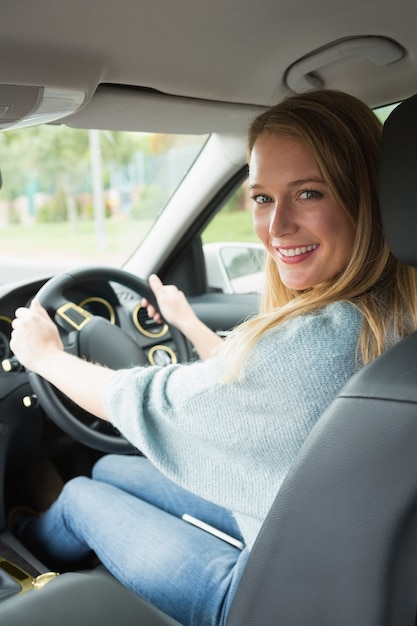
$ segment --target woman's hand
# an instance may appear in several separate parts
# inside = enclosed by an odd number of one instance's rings
[[[142,301],[142,305],[147,308],[148,316],[152,318],[158,323],[163,323],[164,319],[168,323],[174,325],[185,334],[185,329],[190,326],[190,322],[195,321],[196,316],[185,296],[183,292],[174,285],[164,285],[157,275],[154,274],[149,277],[149,284],[157,300],[159,311],[144,298]]]
[[[142,305],[147,308],[148,315],[158,323],[163,323],[163,320],[179,329],[193,345],[201,358],[204,359],[214,356],[217,351],[222,344],[222,340],[208,327],[197,317],[183,292],[174,285],[164,285],[157,275],[154,274],[149,277],[149,284],[154,294],[158,304],[159,312],[149,303],[147,299],[142,299]]]
[[[38,371],[40,364],[51,356],[63,351],[63,345],[57,328],[46,311],[37,300],[33,300],[29,308],[21,307],[16,310],[15,315],[16,316],[12,323],[12,331],[10,347],[16,357],[23,366],[34,371]]]
[[[10,348],[22,365],[41,376],[47,380],[87,411],[104,420],[108,420],[102,401],[102,395],[103,391],[114,372],[110,369],[91,363],[86,360],[65,352],[58,330],[46,311],[35,299],[29,308],[20,307],[15,311],[16,316],[12,323],[12,333]]]

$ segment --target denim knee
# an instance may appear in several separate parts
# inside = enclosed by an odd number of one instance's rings
[[[104,455],[99,459],[95,463],[92,469],[92,479],[101,480],[103,474],[106,475],[108,470],[109,462],[109,457],[114,455]]]
[[[75,502],[85,501],[89,496],[92,484],[92,480],[85,476],[77,476],[68,481],[64,486],[56,503],[61,505],[61,508],[67,507],[74,508]]]
[[[106,482],[110,481],[114,474],[116,469],[120,462],[123,462],[124,457],[120,458],[121,455],[113,454],[106,454],[96,461],[92,469],[92,479]]]

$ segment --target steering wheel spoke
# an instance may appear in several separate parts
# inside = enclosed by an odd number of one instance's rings
[[[55,315],[55,321],[68,332],[72,330],[80,331],[90,320],[93,316],[87,311],[73,302],[68,301],[57,308]]]

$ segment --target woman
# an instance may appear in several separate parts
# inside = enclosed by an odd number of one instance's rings
[[[383,236],[377,201],[377,165],[382,125],[361,101],[340,92],[322,90],[289,97],[254,120],[249,130],[249,192],[252,199],[255,231],[268,252],[266,287],[260,314],[239,327],[223,344],[195,317],[181,292],[152,276],[150,283],[163,316],[170,323],[181,319],[180,329],[193,341],[203,360],[189,365],[139,368],[115,372],[65,354],[56,328],[38,302],[16,311],[10,348],[25,366],[37,372],[90,412],[112,423],[145,454],[148,459],[108,456],[96,463],[92,479],[80,477],[69,482],[53,506],[40,517],[21,520],[16,534],[52,568],[78,567],[92,550],[122,583],[184,624],[223,625],[237,585],[257,533],[290,466],[315,422],[351,375],[417,326],[416,273],[397,262],[390,253]],[[181,520],[184,513],[196,517],[241,541],[239,548]],[[159,314],[150,306],[149,313],[158,319]]]

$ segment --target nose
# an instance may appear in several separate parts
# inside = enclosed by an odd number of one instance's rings
[[[297,228],[293,212],[290,205],[287,201],[277,201],[271,214],[269,228],[269,232],[272,237],[278,238],[295,232]]]

